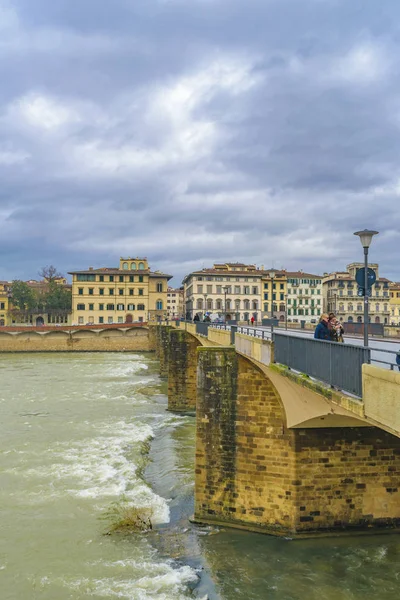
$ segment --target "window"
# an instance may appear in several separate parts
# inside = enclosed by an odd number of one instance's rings
[[[6,303],[2,302],[0,304],[0,309],[4,310],[5,308],[5,304]]]
[[[79,295],[83,295],[84,290],[82,289],[84,288],[78,288],[78,293]]]
[[[124,321],[124,317],[120,316],[118,316],[118,323],[123,323]]]
[[[135,309],[135,305],[133,304],[128,304],[127,306],[127,310],[132,311],[136,310]]]
[[[101,275],[99,277],[99,282],[104,282],[104,277],[105,276]]]
[[[264,283],[264,289],[268,289],[268,283]]]
[[[144,291],[143,288],[139,288],[139,289],[138,291],[140,296],[143,296],[144,295]]]
[[[244,293],[245,295],[249,295],[250,293],[250,287],[248,286],[244,286]]]
[[[129,295],[132,296],[134,295],[134,289],[130,288],[129,291]]]
[[[104,304],[102,303],[99,304],[99,309],[100,311],[104,310]]]
[[[89,310],[92,311],[94,310],[94,305],[93,303],[89,303]]]
[[[268,292],[265,292],[264,295],[264,300],[268,300],[269,299],[268,296]]]
[[[284,293],[280,293],[280,299],[281,301],[284,300]]]
[[[123,288],[119,288],[118,292],[120,296],[121,295],[124,295],[124,290]]]
[[[282,283],[280,283],[280,289],[283,290],[284,288],[284,284]]]
[[[156,309],[158,310],[162,310],[163,308],[163,302],[160,300],[159,299],[156,303]]]
[[[134,282],[134,276],[132,275],[130,276],[129,277],[129,282],[132,282],[130,283]]]
[[[79,324],[83,324],[84,323],[84,319],[81,315],[79,318],[78,316],[78,322]]]
[[[143,276],[143,275],[139,275],[139,282],[143,283],[143,279],[144,281]]]
[[[114,282],[114,276],[112,275],[109,276],[109,281],[112,282]]]
[[[109,295],[114,295],[114,289],[113,288],[109,288]]]
[[[145,305],[143,304],[138,304],[137,309],[138,310],[145,310]]]
[[[277,284],[273,283],[273,286],[272,286],[274,290],[276,289],[276,285]]]
[[[104,317],[100,316],[99,319],[99,324],[105,323],[104,322]]]
[[[85,310],[85,304],[84,304],[80,303],[82,304],[77,304],[77,310]]]
[[[234,292],[235,294],[239,294],[241,293],[241,289],[240,286],[235,286],[234,288]]]
[[[117,304],[117,309],[118,311],[122,311],[126,309],[125,308],[124,304]]]
[[[253,287],[252,289],[252,293],[255,295],[258,295],[258,287]]]
[[[99,295],[104,295],[104,288],[99,288]]]
[[[276,299],[276,293],[273,293],[272,296],[273,296],[272,299],[274,302]]]
[[[212,293],[212,285],[207,285],[207,293],[210,294]]]
[[[124,277],[125,276],[121,275],[119,277],[119,282],[123,282],[124,281]]]
[[[94,293],[94,288],[89,288],[89,295],[93,295]]]
[[[264,312],[268,312],[268,303],[264,303]]]
[[[157,283],[157,292],[162,292],[163,290],[163,284],[161,283]]]
[[[107,304],[106,306],[107,310],[113,310],[115,309],[115,305],[113,304]]]
[[[222,287],[221,285],[217,285],[216,288],[216,292],[217,294],[221,294],[222,292]]]
[[[131,270],[136,270],[137,268],[137,267],[136,263],[131,263]]]
[[[78,274],[77,277],[77,281],[95,281],[95,275],[93,274]]]
[[[139,270],[144,270],[144,264],[145,263],[141,262],[139,264]]]
[[[113,323],[113,318],[114,317],[110,316],[108,318],[108,323],[111,324]]]
[[[122,266],[122,267],[124,270],[128,270],[128,263],[126,262],[124,262]]]
[[[203,287],[202,285],[198,285],[197,288],[197,293],[199,294],[203,293]]]

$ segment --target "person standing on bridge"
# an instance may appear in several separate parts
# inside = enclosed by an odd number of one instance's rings
[[[329,319],[328,314],[324,313],[320,316],[320,320],[314,332],[314,337],[315,339],[324,340],[330,340],[330,331],[328,327],[328,323]]]
[[[400,370],[400,348],[399,350],[396,354],[396,362],[398,366],[399,372]]]
[[[252,315],[251,320],[251,324],[253,327],[255,320],[254,315]]]

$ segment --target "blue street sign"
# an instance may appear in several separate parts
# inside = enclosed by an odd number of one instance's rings
[[[356,275],[355,277],[356,281],[360,287],[364,287],[365,268],[361,268],[357,270]],[[370,288],[376,281],[376,274],[374,270],[370,268],[368,268],[367,276],[368,284],[368,288]]]
[[[358,287],[357,294],[358,296],[363,297],[365,296],[365,291],[364,287]],[[372,292],[371,288],[368,288],[367,292],[367,296],[370,297],[372,296]]]

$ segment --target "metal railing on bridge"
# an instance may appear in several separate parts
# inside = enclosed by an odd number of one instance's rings
[[[371,362],[371,348],[322,340],[318,340],[275,332],[274,339],[274,361],[328,384],[337,389],[362,397],[362,364]]]

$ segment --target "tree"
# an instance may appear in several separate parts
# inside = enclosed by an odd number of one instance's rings
[[[58,284],[54,280],[49,283],[47,292],[44,296],[44,300],[46,308],[46,310],[70,310],[72,307],[72,297],[71,290],[63,286]]]
[[[65,276],[60,272],[59,272],[55,266],[51,265],[47,266],[42,267],[38,273],[46,282],[50,283],[56,280],[57,279],[62,278]]]
[[[36,307],[37,301],[35,294],[32,290],[27,283],[20,280],[14,280],[12,283],[12,302],[15,307],[22,311],[32,311]]]

